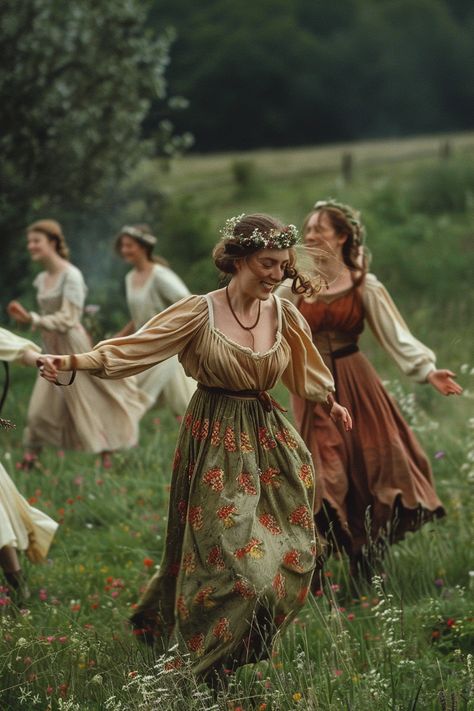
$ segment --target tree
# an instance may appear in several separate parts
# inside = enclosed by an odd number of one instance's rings
[[[32,218],[52,216],[59,207],[91,204],[105,187],[122,175],[161,139],[156,133],[143,142],[141,128],[152,99],[163,101],[166,93],[165,72],[171,38],[170,34],[146,29],[147,6],[139,0],[83,0],[79,3],[56,0],[3,0],[0,9],[0,34],[2,49],[2,67],[0,77],[0,131],[2,200],[0,214],[0,227],[3,241],[1,275],[4,295],[11,298],[14,285],[18,285],[25,270],[23,236],[25,227]]]

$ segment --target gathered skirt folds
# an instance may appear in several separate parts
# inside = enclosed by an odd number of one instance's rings
[[[352,432],[347,433],[329,417],[319,405],[293,397],[295,418],[299,430],[312,455],[316,473],[315,519],[320,534],[350,555],[358,555],[375,543],[392,543],[404,537],[406,532],[418,529],[424,522],[444,515],[444,509],[436,493],[431,469],[425,453],[391,397],[384,388],[375,370],[363,354],[357,353],[334,360],[333,368],[337,391],[337,400],[348,408],[355,423]]]
[[[121,380],[109,381],[95,377],[85,372],[77,372],[74,384],[64,387],[50,384],[38,375],[30,401],[23,443],[28,449],[39,450],[45,444],[60,448],[98,453],[128,448],[138,444],[139,421],[146,409],[146,399],[138,387],[135,377]],[[53,354],[65,354],[78,353],[90,350],[90,342],[84,329],[80,325],[63,334],[56,332],[42,332],[46,351]],[[66,383],[70,373],[62,373],[59,377]]]
[[[164,556],[159,572],[152,578],[131,620],[138,633],[146,635],[147,641],[160,642],[164,650],[177,642],[180,650],[191,657],[193,672],[204,678],[224,669],[230,669],[268,656],[274,636],[291,620],[304,603],[308,592],[318,550],[313,521],[313,470],[310,454],[297,433],[277,409],[267,413],[257,399],[244,399],[198,390],[193,396],[181,427],[174,460],[168,526]],[[179,666],[182,658],[179,654],[174,663]]]
[[[25,552],[32,562],[39,562],[45,559],[58,525],[53,519],[37,509],[31,506],[19,492],[2,465],[0,463],[0,549],[8,545]]]

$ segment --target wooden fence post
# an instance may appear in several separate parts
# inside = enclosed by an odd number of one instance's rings
[[[353,176],[353,156],[351,152],[343,152],[341,160],[341,170],[343,179],[346,184],[352,182]]]

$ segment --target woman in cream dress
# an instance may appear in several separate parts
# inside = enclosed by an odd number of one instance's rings
[[[460,394],[463,389],[453,380],[454,372],[436,369],[434,353],[413,336],[388,293],[375,275],[368,273],[360,258],[363,230],[357,213],[348,206],[330,200],[318,202],[303,224],[303,235],[309,254],[313,248],[318,252],[319,268],[336,272],[330,284],[313,298],[295,295],[283,285],[278,293],[291,299],[309,324],[314,342],[335,379],[337,399],[349,408],[357,424],[350,438],[334,424],[321,407],[308,400],[293,398],[295,417],[300,433],[312,454],[318,482],[315,504],[316,525],[332,542],[336,550],[345,550],[350,557],[352,573],[371,577],[373,566],[386,544],[395,542],[427,521],[444,514],[444,508],[436,493],[430,465],[425,453],[366,357],[359,350],[358,341],[366,322],[381,345],[404,373],[417,382],[430,384],[443,395]]]
[[[0,565],[3,570],[13,598],[18,605],[29,596],[29,595],[16,551],[25,551],[31,562],[36,563],[45,559],[58,525],[48,516],[30,505],[18,491],[13,482],[2,465],[0,463]],[[8,362],[15,361],[34,367],[40,351],[37,345],[0,328],[0,360]]]
[[[39,376],[35,384],[28,411],[28,422],[24,437],[24,443],[30,460],[46,443],[59,448],[101,453],[104,465],[110,466],[109,452],[134,446],[138,439],[138,422],[145,409],[144,399],[134,380],[113,384],[98,381],[80,373],[71,387],[57,387],[52,390]],[[87,290],[81,272],[68,261],[68,251],[60,225],[52,220],[42,220],[31,225],[27,231],[28,249],[33,260],[41,262],[45,268],[34,280],[40,312],[29,312],[17,301],[11,302],[8,308],[9,314],[18,321],[40,329],[45,349],[53,353],[71,353],[91,347],[89,338],[81,323],[83,308]]]
[[[138,330],[149,320],[172,304],[189,295],[189,291],[183,282],[166,264],[161,258],[153,256],[153,250],[156,240],[147,225],[123,226],[116,240],[116,250],[125,261],[133,265],[133,269],[126,275],[126,294],[131,320],[117,335],[122,336],[128,335]],[[196,387],[195,380],[186,376],[176,356],[137,376],[137,381],[147,402],[147,408],[151,408],[154,404],[168,405],[174,414],[178,416],[183,414]]]
[[[308,449],[267,391],[280,379],[298,395],[320,403],[349,429],[352,425],[347,410],[333,401],[333,378],[313,345],[307,324],[290,302],[273,296],[272,289],[286,274],[298,283],[292,248],[296,238],[295,229],[264,215],[247,215],[229,221],[214,254],[215,264],[231,279],[227,287],[202,296],[189,296],[156,316],[142,330],[130,336],[103,342],[90,353],[58,358],[43,356],[45,378],[55,378],[57,368],[87,370],[102,378],[119,378],[140,372],[177,354],[186,372],[200,383],[188,406],[179,435],[173,465],[168,522],[164,556],[159,572],[152,578],[131,622],[149,643],[156,642],[163,650],[178,642],[177,656],[168,663],[171,670],[189,661],[194,672],[212,684],[226,678],[225,671],[268,656],[275,635],[292,621],[306,599],[319,547],[316,540],[312,512],[314,474]]]

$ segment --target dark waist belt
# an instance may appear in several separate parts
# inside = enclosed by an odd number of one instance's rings
[[[330,353],[331,357],[334,359],[342,358],[348,356],[357,352],[359,352],[359,348],[357,344],[353,343],[346,346],[331,352]]]
[[[282,412],[286,412],[286,409],[281,406],[267,391],[251,390],[233,390],[222,388],[205,386],[201,383],[198,383],[198,389],[207,392],[237,399],[251,399],[258,400],[266,412],[270,412],[275,408]]]

